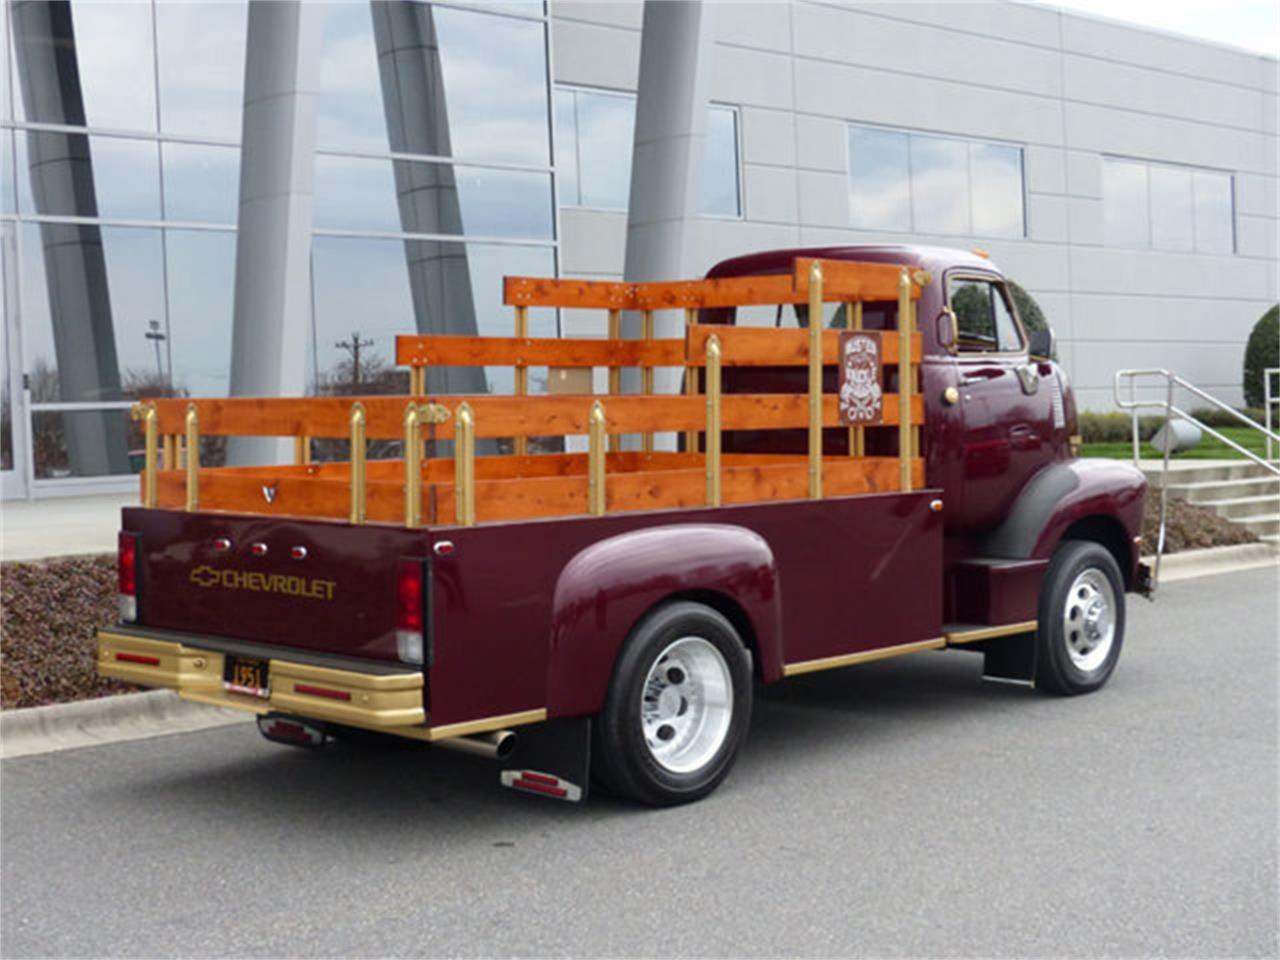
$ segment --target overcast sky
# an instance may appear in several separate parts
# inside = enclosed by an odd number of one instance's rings
[[[1275,56],[1280,56],[1280,3],[1275,0],[1055,0],[1032,0],[1043,5],[1054,6],[1165,30],[1211,41],[1232,45]]]

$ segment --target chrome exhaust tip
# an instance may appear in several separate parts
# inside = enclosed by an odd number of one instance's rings
[[[498,760],[504,759],[511,755],[516,746],[518,737],[514,730],[500,730],[488,733],[446,739],[437,742],[433,745],[456,751]]]

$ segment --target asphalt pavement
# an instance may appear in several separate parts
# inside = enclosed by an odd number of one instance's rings
[[[501,790],[486,760],[411,745],[382,751],[346,745],[319,755],[268,744],[244,726],[12,759],[0,764],[0,956],[549,956],[1276,956],[1277,946],[1277,572],[1272,568],[1171,583],[1154,606],[1131,596],[1127,644],[1112,683],[1098,694],[1069,700],[979,682],[980,657],[960,652],[931,653],[804,677],[759,692],[750,738],[736,770],[715,795],[695,805],[656,812],[597,797],[582,809]]]

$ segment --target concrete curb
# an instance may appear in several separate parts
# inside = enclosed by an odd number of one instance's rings
[[[0,758],[9,758],[177,733],[189,732],[251,721],[253,714],[184,701],[171,690],[156,690],[141,693],[125,694],[69,703],[0,712]]]
[[[167,689],[69,703],[0,712],[0,759],[208,729],[253,721],[253,714],[184,701]],[[1256,543],[1187,551],[1162,558],[1161,582],[1166,584],[1192,578],[1280,565],[1280,544]]]
[[[1280,564],[1280,544],[1262,542],[1184,551],[1163,557],[1161,562],[1160,583],[1165,584],[1197,577],[1235,572]],[[1154,564],[1154,557],[1144,557],[1144,562]]]

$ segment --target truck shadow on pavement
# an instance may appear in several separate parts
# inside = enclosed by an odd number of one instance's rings
[[[356,827],[361,836],[390,843],[442,823],[450,824],[444,838],[504,833],[586,815],[591,821],[623,815],[663,815],[594,791],[586,806],[569,805],[518,794],[497,785],[497,765],[491,761],[413,742],[379,738],[339,741],[323,751],[308,751],[267,743],[248,725],[188,735],[189,747],[159,775],[122,777],[105,788],[141,816],[196,818],[273,836],[286,826],[292,838]],[[949,735],[960,726],[1009,723],[1009,718],[1048,700],[1025,688],[981,683],[979,656],[924,654],[918,657],[798,677],[769,687],[757,686],[751,730],[735,770],[719,792],[750,788],[763,779],[806,775],[801,769],[830,753],[849,764],[907,733]],[[141,752],[162,741],[140,741],[128,746]]]

